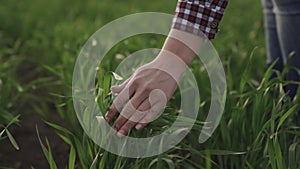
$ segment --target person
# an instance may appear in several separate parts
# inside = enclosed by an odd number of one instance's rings
[[[173,61],[171,53],[180,58],[184,64],[189,65],[195,56],[193,51],[197,50],[205,38],[214,39],[223,16],[229,0],[178,0],[171,31],[165,41],[162,51],[150,64],[155,67],[163,67],[165,70],[172,66],[179,70],[175,73],[178,75],[175,79],[165,72],[157,69],[146,69],[147,65],[143,66],[136,71],[133,76],[120,85],[111,87],[111,91],[118,94],[105,116],[106,121],[110,123],[117,115],[119,111],[121,115],[117,117],[114,128],[118,136],[123,136],[127,134],[130,129],[135,127],[138,131],[144,128],[155,116],[159,110],[151,109],[150,96],[151,90],[158,89],[165,92],[166,100],[170,99],[177,87],[177,81],[185,70],[183,64],[179,62]],[[300,1],[296,0],[262,0],[264,11],[268,57],[268,65],[278,60],[273,68],[281,72],[286,61],[292,50],[295,56],[291,58],[291,65],[300,68],[300,57],[298,56],[300,52],[300,36],[296,36],[300,28]],[[292,70],[287,73],[286,80],[291,80],[300,81],[296,70]],[[286,86],[286,90],[292,98],[296,95],[297,85],[291,84]],[[187,39],[187,43],[178,40]]]
[[[264,10],[265,27],[267,46],[267,62],[269,66],[273,63],[276,62],[273,68],[274,69],[282,72],[284,66],[288,63],[288,65],[292,67],[286,74],[286,80],[300,82],[300,77],[298,71],[292,68],[300,68],[300,36],[297,35],[300,33],[300,0],[262,0],[262,3]],[[289,95],[292,100],[297,92],[298,84],[289,84],[285,86],[285,90]]]

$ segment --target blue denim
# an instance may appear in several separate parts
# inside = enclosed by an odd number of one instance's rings
[[[264,11],[265,27],[267,46],[267,63],[272,64],[277,58],[278,60],[274,68],[274,69],[282,71],[284,65],[288,63],[288,65],[300,69],[300,0],[262,0]],[[286,80],[296,81],[300,82],[300,77],[296,70],[291,69],[286,75]],[[296,94],[298,86],[294,84],[290,84],[285,87],[285,91],[289,92],[290,97],[293,98]],[[288,58],[292,55],[291,59],[289,61]]]

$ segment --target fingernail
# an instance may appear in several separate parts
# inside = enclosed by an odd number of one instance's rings
[[[125,136],[125,131],[123,130],[119,130],[121,131],[118,131],[117,135],[118,137],[122,137]]]
[[[140,124],[138,124],[134,127],[138,130],[140,130],[142,127],[142,125]]]

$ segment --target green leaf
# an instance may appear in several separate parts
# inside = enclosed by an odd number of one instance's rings
[[[277,132],[281,126],[288,117],[293,113],[294,113],[294,112],[298,106],[298,104],[295,105],[291,108],[281,117],[279,122],[277,126]]]
[[[163,159],[168,165],[169,169],[175,169],[175,166],[172,160],[167,158],[163,158]]]
[[[202,153],[209,152],[210,155],[242,155],[248,153],[246,152],[237,152],[225,150],[204,150],[206,151],[202,151],[204,152]]]
[[[38,138],[39,141],[42,149],[43,153],[45,156],[50,166],[50,169],[57,169],[57,166],[53,158],[51,150],[49,144],[48,140],[46,138],[46,142],[49,149],[49,152],[48,150],[43,143],[41,139],[39,133],[38,128],[36,125],[36,130]]]
[[[11,125],[19,121],[19,119],[20,115],[18,115],[12,119],[6,127],[7,128]]]
[[[257,47],[253,49],[251,53],[250,58],[247,64],[245,69],[244,70],[240,84],[240,93],[243,93],[246,84],[249,79],[249,75],[251,70],[252,60],[254,53],[254,52],[257,48]]]
[[[275,169],[276,167],[275,150],[274,152],[274,149],[273,144],[269,142],[268,147],[269,162],[270,163],[272,168]]]
[[[4,128],[0,133],[0,138],[2,138],[2,136],[4,133],[6,129]]]
[[[97,163],[99,155],[99,154],[98,152],[94,159],[90,167],[90,169],[97,169]]]
[[[61,139],[69,145],[72,146],[72,143],[70,139],[63,135],[59,133],[56,133]]]
[[[297,142],[293,143],[291,146],[290,144],[288,157],[289,161],[289,168],[295,168],[297,167],[297,163],[295,162],[297,162],[296,155],[297,145],[298,147],[299,142]]]
[[[105,165],[107,161],[108,153],[106,150],[103,154],[103,155],[100,162],[99,167],[99,168],[103,169],[101,168],[105,168]]]
[[[72,145],[70,149],[69,160],[68,165],[68,169],[74,169],[75,167],[76,153],[75,149]]]
[[[46,121],[45,122],[45,123],[55,129],[63,132],[67,134],[73,135],[70,131],[56,124]]]
[[[280,145],[277,139],[277,136],[274,141],[275,154],[276,158],[277,167],[278,169],[282,169],[284,168],[283,161],[282,153]]]
[[[19,147],[17,143],[7,128],[6,130],[5,130],[8,137],[10,141],[16,150],[19,150]]]

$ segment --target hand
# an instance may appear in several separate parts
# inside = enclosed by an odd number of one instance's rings
[[[119,136],[126,135],[130,129],[134,127],[138,130],[140,130],[143,128],[157,116],[161,109],[165,106],[167,102],[172,96],[177,87],[177,82],[171,75],[158,67],[163,65],[162,61],[157,60],[141,67],[137,69],[133,76],[125,81],[124,83],[118,86],[112,86],[111,91],[118,94],[106,115],[107,122],[111,122],[118,112],[121,112],[116,121],[114,127],[117,132]]]
[[[179,30],[172,29],[167,38],[162,51],[156,59],[150,63],[139,68],[134,74],[134,75],[122,84],[118,86],[111,86],[111,91],[118,94],[106,115],[106,121],[110,123],[119,111],[120,115],[117,119],[114,127],[119,136],[126,135],[131,128],[134,127],[139,131],[143,128],[156,117],[158,113],[166,104],[173,94],[182,75],[195,56],[195,51],[199,50],[203,40],[202,38]]]
[[[156,118],[158,114],[164,107],[172,96],[177,87],[178,81],[186,69],[185,63],[169,52],[164,52],[164,54],[160,54],[155,60],[137,69],[134,74],[121,85],[111,87],[111,91],[118,94],[106,115],[106,121],[110,123],[119,111],[120,113],[116,121],[114,127],[119,136],[126,135],[130,129],[134,127],[139,131]]]

